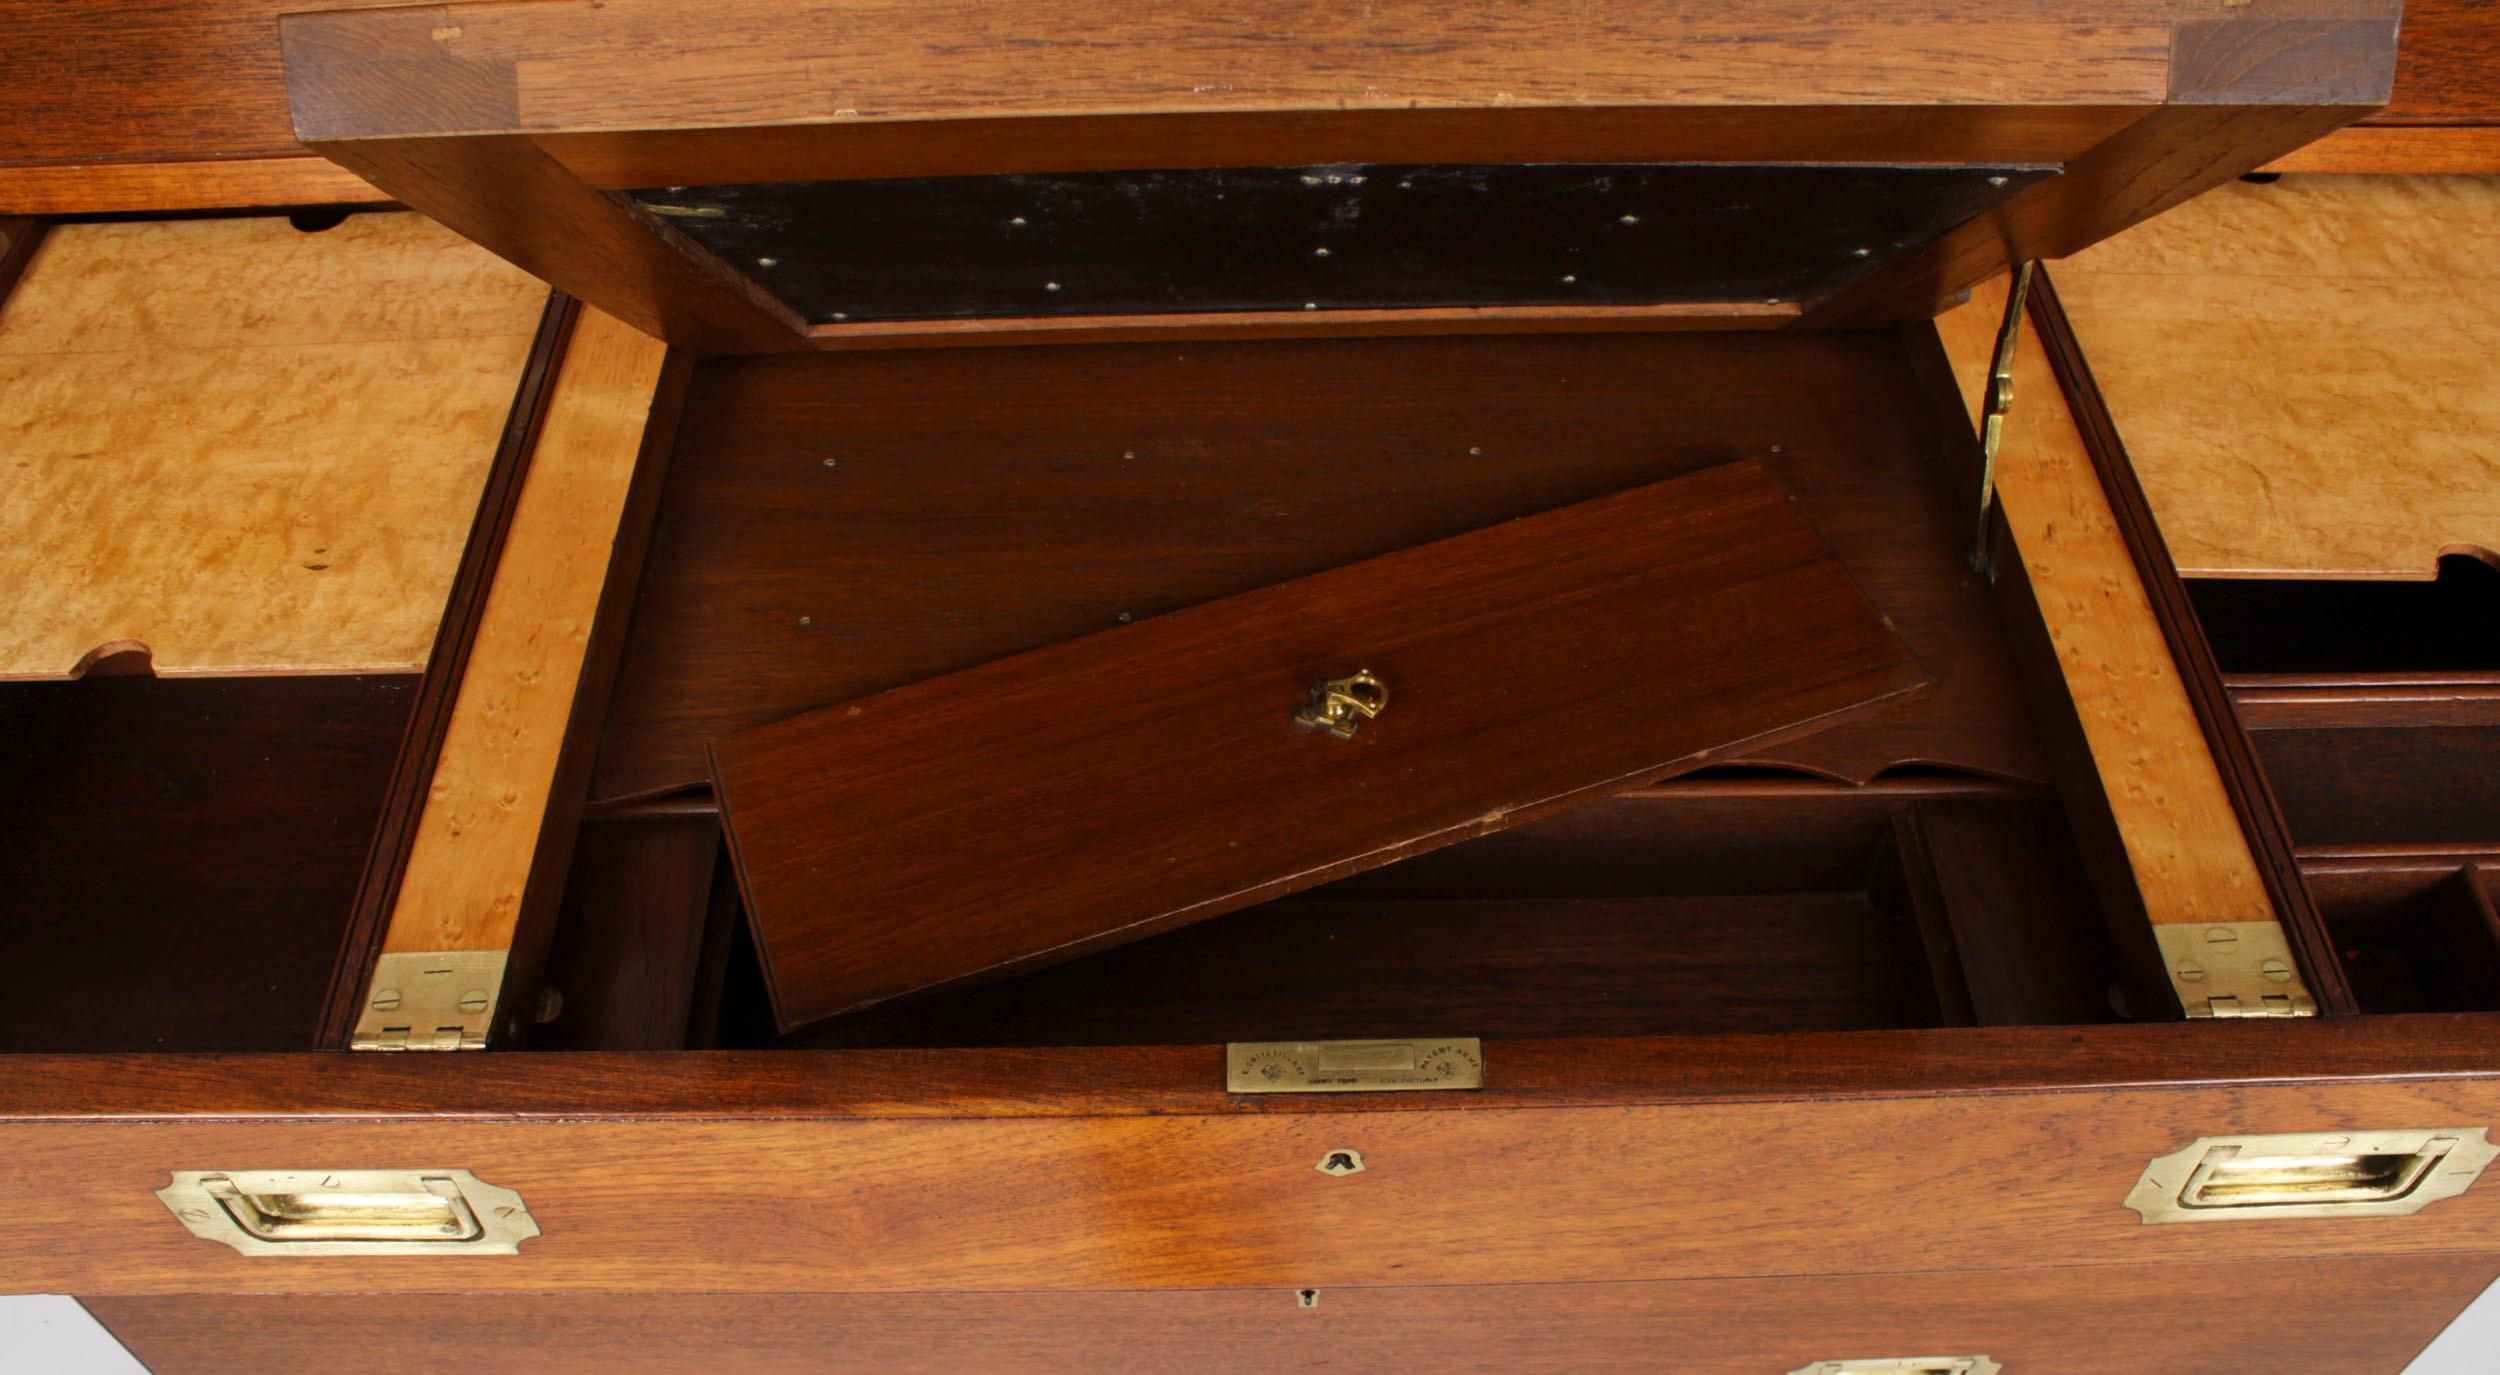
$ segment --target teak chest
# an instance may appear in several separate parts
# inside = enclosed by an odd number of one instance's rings
[[[2264,448],[2222,446],[2162,350],[2262,326],[2268,351],[2333,345],[2193,288],[2256,254],[2407,244],[2405,216],[2500,240],[2487,182],[2241,177],[2287,160],[2481,157],[2483,116],[2400,57],[2395,0],[2096,0],[2093,4],[1085,5],[501,0],[424,8],[134,5],[22,20],[73,98],[0,134],[0,836],[0,1159],[22,1189],[0,1288],[76,1294],[156,1372],[461,1363],[466,1369],[1652,1371],[1904,1375],[2279,1368],[2392,1375],[2500,1271],[2500,1051],[2500,661],[2456,630],[2493,609],[2481,507],[2381,476],[2330,540],[2343,465],[2280,377]],[[2474,452],[2487,409],[2401,409],[2424,453]],[[2203,494],[2297,473],[2292,537]],[[2425,250],[2275,275],[2338,282],[2429,274]],[[2433,3],[2423,53],[2482,53],[2488,24]]]

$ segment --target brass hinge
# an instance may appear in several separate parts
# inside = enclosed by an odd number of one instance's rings
[[[486,1049],[506,966],[506,951],[387,953],[378,958],[350,1048],[362,1051],[445,1051]]]
[[[2029,260],[2016,265],[1992,355],[1990,374],[1982,404],[1979,436],[1982,460],[1977,527],[1969,563],[1974,572],[1988,572],[1992,564],[1989,518],[1995,505],[1995,476],[2005,422],[2010,410],[2014,387],[2013,367],[2022,327],[2025,304],[2036,263]]]
[[[2154,927],[2157,944],[2182,1007],[2189,1019],[2316,1016],[2317,1004],[2302,979],[2280,922],[2265,921],[2165,924]]]

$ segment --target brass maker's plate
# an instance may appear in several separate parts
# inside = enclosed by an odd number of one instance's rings
[[[1477,1037],[1444,1038],[1232,1043],[1227,1046],[1227,1088],[1233,1093],[1294,1093],[1480,1089],[1484,1083],[1481,1045]]]

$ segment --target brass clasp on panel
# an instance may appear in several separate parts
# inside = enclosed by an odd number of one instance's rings
[[[1340,740],[1355,736],[1361,722],[1379,716],[1388,704],[1389,692],[1385,683],[1367,670],[1359,670],[1352,675],[1315,684],[1310,688],[1310,701],[1293,716],[1294,724],[1301,727],[1323,729]]]

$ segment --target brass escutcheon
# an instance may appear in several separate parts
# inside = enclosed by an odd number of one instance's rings
[[[1346,677],[1324,681],[1311,687],[1309,702],[1294,714],[1293,721],[1298,727],[1323,729],[1340,740],[1353,738],[1361,722],[1379,716],[1388,705],[1389,691],[1385,683],[1366,669]]]

